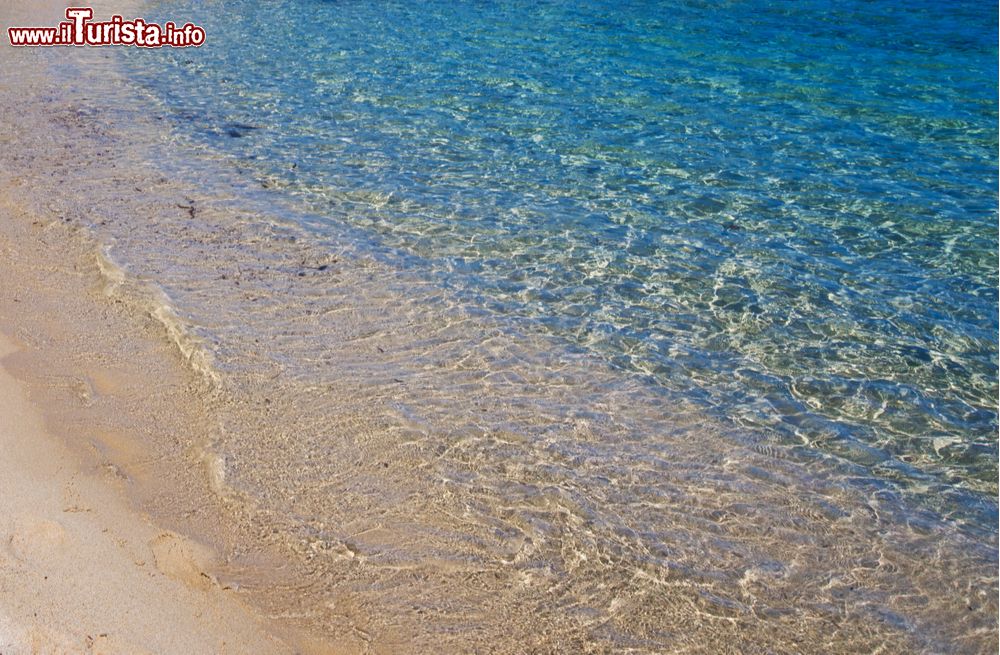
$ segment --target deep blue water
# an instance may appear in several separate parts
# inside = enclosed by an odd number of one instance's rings
[[[997,187],[997,19],[994,5],[980,2],[699,2],[691,0],[648,2],[249,2],[204,3],[185,0],[155,5],[159,20],[193,20],[209,32],[204,49],[135,53],[130,74],[166,103],[174,126],[189,140],[230,157],[255,180],[333,226],[351,225],[391,252],[402,253],[469,302],[565,339],[652,385],[691,397],[721,419],[859,462],[888,479],[962,493],[995,514],[998,374]]]

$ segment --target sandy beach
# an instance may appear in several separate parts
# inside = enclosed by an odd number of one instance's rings
[[[217,539],[211,546],[206,543],[224,532],[223,511],[211,491],[206,470],[192,445],[204,438],[203,414],[192,388],[197,384],[175,345],[165,338],[162,323],[111,300],[95,243],[51,213],[38,213],[39,188],[20,183],[22,171],[6,167],[0,195],[0,402],[0,616],[0,651],[3,655],[74,653],[260,653],[325,652],[323,648],[309,648],[310,638],[284,630],[242,598],[247,590],[234,580],[218,577],[226,569]],[[51,22],[59,18],[59,3],[0,4],[4,24]],[[28,57],[8,84],[42,93],[50,83],[38,62]],[[7,146],[26,145],[26,124],[5,120]],[[197,524],[202,540],[180,534]]]
[[[294,651],[268,631],[259,618],[234,599],[206,572],[213,556],[209,549],[168,530],[161,529],[134,511],[108,481],[107,469],[85,465],[46,430],[40,409],[32,403],[26,388],[5,370],[0,370],[0,485],[0,652],[13,655],[32,653],[286,653]],[[9,337],[0,334],[0,357],[4,360],[20,351]]]
[[[215,549],[155,523],[136,503],[142,497],[147,508],[168,505],[192,507],[190,498],[209,493],[201,467],[177,466],[164,477],[162,452],[143,448],[138,421],[131,430],[119,422],[131,413],[123,407],[142,408],[145,388],[154,388],[176,409],[184,406],[176,395],[185,393],[185,372],[176,354],[155,338],[155,326],[141,327],[102,303],[101,278],[93,254],[74,249],[69,233],[60,224],[32,221],[5,192],[0,209],[0,279],[16,282],[0,286],[0,457],[0,653],[202,653],[295,652],[261,616],[236,596],[238,584],[217,579],[218,562]],[[162,416],[155,422],[166,431],[196,430],[187,412],[185,427]],[[132,356],[98,337],[103,331]]]
[[[215,462],[206,458],[204,447],[216,428],[207,409],[205,382],[181,342],[185,338],[163,307],[146,296],[123,293],[121,275],[89,232],[51,204],[76,198],[57,195],[49,185],[61,167],[48,138],[57,112],[75,111],[56,102],[37,114],[22,113],[18,101],[30,97],[42,103],[54,85],[42,59],[5,45],[1,55],[14,64],[6,68],[2,86],[10,102],[0,107],[3,147],[28,162],[0,167],[0,386],[0,434],[4,456],[0,462],[0,653],[145,653],[358,652],[366,634],[353,627],[363,619],[345,620],[337,635],[314,636],[289,599],[301,597],[305,574],[265,538],[242,504],[218,493]],[[3,24],[45,24],[59,20],[59,3],[0,3]],[[83,175],[105,177],[117,164],[99,152]],[[132,187],[153,183],[137,168]],[[350,609],[337,608],[341,616],[355,615]]]
[[[494,653],[984,653],[997,648],[996,460],[995,92],[977,81],[996,58],[977,7],[911,9],[880,0],[846,10],[820,1],[747,3],[724,11],[694,1],[485,4],[199,3],[95,2],[95,14],[206,27],[204,48],[10,47],[5,27],[56,25],[65,4],[0,0],[0,503],[0,655],[39,653]]]
[[[287,653],[299,651],[276,634],[272,623],[237,597],[237,584],[216,578],[218,550],[156,523],[143,508],[175,504],[179,494],[163,492],[171,486],[183,495],[208,493],[202,470],[161,475],[162,453],[142,448],[138,422],[131,429],[117,421],[129,414],[122,405],[134,404],[147,384],[165,394],[174,408],[185,389],[185,369],[158,333],[108,306],[96,259],[52,217],[33,214],[17,198],[33,197],[33,189],[14,190],[16,171],[6,170],[8,184],[0,192],[0,335],[0,539],[0,654],[9,655],[44,653]],[[13,2],[0,5],[5,24],[58,20],[62,4]],[[47,82],[41,70],[28,64],[18,82],[44,89]],[[102,330],[126,351],[99,345]],[[155,419],[163,430],[180,429],[177,421]],[[192,431],[191,413],[181,410],[183,430]],[[180,435],[168,440],[176,447]]]

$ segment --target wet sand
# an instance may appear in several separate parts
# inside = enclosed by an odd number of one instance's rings
[[[293,652],[290,647],[272,634],[262,622],[206,572],[213,555],[210,550],[171,531],[162,529],[133,511],[107,480],[111,468],[87,466],[46,430],[39,406],[33,404],[25,387],[5,370],[0,368],[0,488],[0,653],[200,653]],[[15,342],[0,334],[0,355],[6,361],[20,350]]]

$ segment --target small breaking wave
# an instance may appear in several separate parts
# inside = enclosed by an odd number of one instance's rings
[[[152,284],[143,284],[127,275],[125,268],[115,261],[107,246],[98,248],[95,258],[98,270],[104,282],[103,292],[106,297],[124,302],[139,312],[150,317],[162,325],[166,338],[174,345],[184,361],[212,390],[220,386],[220,376],[213,366],[214,358],[204,339],[195,334],[192,324],[181,317],[168,296],[162,289]]]

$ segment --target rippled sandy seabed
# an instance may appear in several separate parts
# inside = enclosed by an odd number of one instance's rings
[[[330,224],[273,190],[230,158],[177,135],[167,106],[123,72],[117,50],[0,50],[0,182],[5,194],[43,226],[57,223],[91,252],[107,302],[156,320],[196,377],[190,396],[165,401],[206,407],[207,422],[175,446],[174,466],[200,465],[225,513],[216,531],[226,557],[219,569],[268,614],[350,652],[549,652],[988,653],[997,647],[997,517],[995,468],[984,474],[961,473],[963,462],[981,462],[989,441],[950,465],[919,467],[955,439],[940,440],[915,459],[804,425],[799,437],[762,425],[742,425],[705,409],[705,403],[529,321],[510,321],[434,278],[413,258],[376,247],[358,226]],[[167,409],[162,398],[131,407],[133,426],[146,425]],[[753,370],[736,368],[730,373],[753,389]]]

